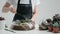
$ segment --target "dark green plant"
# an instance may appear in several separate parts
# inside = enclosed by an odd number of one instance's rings
[[[25,20],[28,24],[30,21],[30,19],[26,18]]]
[[[56,21],[53,25],[53,27],[59,27],[58,21],[57,23]]]

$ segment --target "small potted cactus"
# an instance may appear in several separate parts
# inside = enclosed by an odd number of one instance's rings
[[[59,31],[60,29],[60,21],[58,21],[59,23]]]
[[[59,26],[58,22],[55,22],[53,25],[53,31],[54,33],[58,33],[59,31]]]
[[[46,19],[48,25],[47,26],[49,31],[51,32],[53,28],[52,27],[52,20],[50,19]]]
[[[53,29],[52,24],[48,24],[48,31],[50,31],[50,33]]]

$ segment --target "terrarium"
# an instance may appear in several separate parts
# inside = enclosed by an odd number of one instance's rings
[[[11,29],[16,30],[30,30],[34,29],[34,27],[32,23],[31,25],[30,19],[27,19],[23,20],[16,20],[14,24],[13,23]]]

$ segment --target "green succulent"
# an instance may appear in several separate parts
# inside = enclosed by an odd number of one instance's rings
[[[26,18],[25,20],[27,23],[30,22],[30,19]]]
[[[59,26],[58,22],[56,22],[52,25],[55,27],[58,27]]]
[[[20,24],[22,22],[19,20],[14,21],[17,23],[15,24]]]

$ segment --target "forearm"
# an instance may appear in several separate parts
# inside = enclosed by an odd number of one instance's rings
[[[35,21],[36,17],[37,17],[38,7],[36,6],[35,5],[34,9],[33,13],[34,12],[31,20],[34,21]]]
[[[8,3],[7,3],[3,6],[2,11],[2,12],[6,12],[9,11],[10,4]]]
[[[31,19],[33,21],[35,21],[37,14],[34,14]]]

